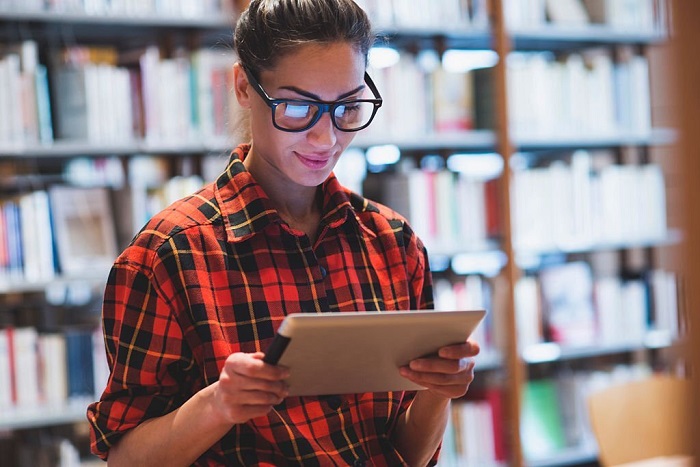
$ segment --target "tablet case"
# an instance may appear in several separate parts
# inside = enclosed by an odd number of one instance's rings
[[[416,358],[436,353],[440,347],[465,341],[485,315],[485,310],[439,311],[415,311],[367,312],[332,312],[316,314],[299,313],[286,316],[264,358],[267,363],[284,365],[290,368],[290,396],[325,395],[424,389],[399,375],[399,368]]]

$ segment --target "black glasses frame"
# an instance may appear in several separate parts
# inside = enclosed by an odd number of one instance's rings
[[[310,100],[298,99],[275,99],[270,97],[262,87],[247,67],[243,66],[242,67],[246,74],[248,81],[252,84],[253,88],[271,110],[271,114],[273,125],[279,130],[293,133],[306,131],[316,124],[324,113],[328,112],[334,127],[340,131],[347,132],[354,132],[359,131],[369,126],[373,120],[379,108],[383,105],[383,100],[376,86],[367,72],[364,75],[364,80],[375,97],[374,99],[351,99],[334,102]],[[282,104],[292,104],[311,105],[316,107],[320,110],[307,125],[299,129],[291,129],[282,127],[277,124],[275,117],[277,107]],[[348,129],[340,128],[337,123],[335,117],[335,110],[338,107],[358,102],[367,102],[373,104],[373,110],[368,122],[360,127],[353,129]]]

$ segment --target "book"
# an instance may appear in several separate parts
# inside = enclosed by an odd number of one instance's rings
[[[552,380],[544,379],[542,380],[530,380],[526,382],[522,395],[522,409],[520,430],[523,450],[526,459],[530,461],[548,457],[563,449],[566,443],[558,401],[556,383]]]
[[[544,322],[551,341],[570,346],[593,345],[596,341],[596,316],[593,304],[593,280],[591,268],[586,262],[576,261],[544,268],[539,274],[544,312]]]
[[[109,196],[106,188],[102,187],[85,188],[57,185],[49,189],[53,228],[56,242],[59,263],[61,272],[66,275],[101,273],[105,275],[118,255],[115,234],[115,229]]]
[[[589,23],[588,13],[580,0],[546,0],[545,6],[547,16],[551,22],[559,25],[574,26],[582,26]]]

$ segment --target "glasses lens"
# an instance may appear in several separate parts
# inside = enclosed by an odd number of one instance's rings
[[[285,102],[279,104],[275,109],[275,121],[277,125],[285,129],[294,130],[298,130],[307,126],[314,118],[319,111],[318,107],[309,103],[301,102]]]
[[[354,130],[367,125],[372,118],[375,106],[369,102],[358,102],[349,102],[335,107],[334,112],[334,119],[337,126],[343,130]]]

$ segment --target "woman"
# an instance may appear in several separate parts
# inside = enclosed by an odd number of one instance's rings
[[[342,188],[331,171],[357,130],[369,124],[382,100],[365,70],[372,39],[368,17],[350,0],[253,0],[236,25],[235,45],[240,61],[234,66],[236,98],[249,113],[252,143],[235,149],[226,171],[217,181],[155,216],[116,261],[106,288],[103,317],[111,374],[104,395],[89,408],[93,452],[117,465],[337,465],[416,466],[434,463],[445,427],[450,399],[464,395],[473,377],[473,357],[479,348],[470,342],[441,349],[438,357],[417,360],[401,370],[403,376],[428,388],[418,392],[395,392],[322,397],[287,397],[287,369],[262,362],[263,353],[286,313],[369,310],[406,310],[432,307],[431,280],[424,246],[399,215]]]

